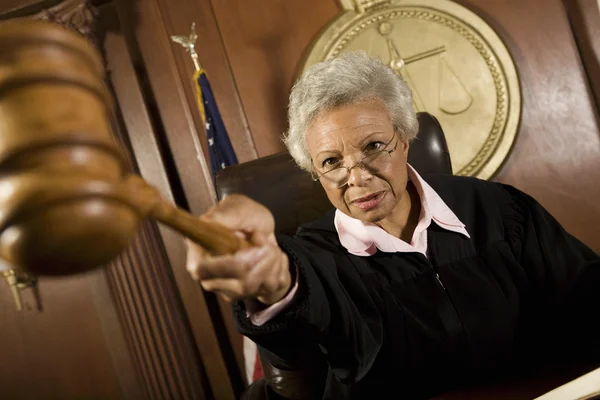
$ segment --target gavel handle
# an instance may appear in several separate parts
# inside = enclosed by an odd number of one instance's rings
[[[136,197],[135,202],[144,214],[174,229],[195,242],[214,255],[221,255],[235,253],[236,251],[252,246],[246,241],[236,236],[227,228],[217,223],[204,220],[192,215],[187,212],[176,207],[163,199],[158,190],[151,186],[140,177],[131,175],[128,180],[129,198]]]
[[[202,220],[166,202],[160,202],[152,211],[149,216],[164,224],[169,226],[186,236],[201,246],[214,255],[221,255],[234,253],[239,250],[244,248],[251,247],[249,243],[233,234],[230,230],[216,223]]]
[[[16,174],[10,178],[4,178],[3,183],[13,191],[13,195],[0,199],[0,232],[14,219],[50,205],[63,203],[77,199],[96,198],[117,201],[130,207],[142,218],[152,218],[171,227],[189,238],[214,255],[230,254],[244,248],[250,247],[249,243],[233,234],[229,229],[219,224],[196,217],[180,209],[163,199],[159,191],[137,175],[131,175],[119,183],[115,183],[91,179],[75,174],[55,177],[40,173]]]

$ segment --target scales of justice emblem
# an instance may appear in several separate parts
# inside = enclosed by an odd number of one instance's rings
[[[427,111],[416,84],[411,77],[406,66],[431,57],[436,57],[438,72],[431,78],[438,81],[436,83],[437,89],[437,106],[439,110],[447,114],[459,114],[466,111],[472,104],[473,98],[452,68],[445,60],[443,56],[446,51],[446,46],[439,46],[405,58],[402,58],[392,38],[387,38],[386,42],[389,53],[389,60],[388,65],[392,69],[405,80],[411,89],[413,96],[413,100],[416,111]],[[385,22],[379,25],[378,30],[382,36],[387,36],[391,33],[392,25]]]
[[[416,110],[434,115],[443,127],[450,151],[454,174],[489,179],[495,174],[509,153],[517,135],[521,109],[520,87],[516,68],[507,48],[496,32],[482,19],[470,10],[449,0],[340,0],[344,12],[328,25],[312,43],[300,67],[299,72],[315,63],[349,51],[364,50],[370,55],[379,58],[405,80],[411,89]]]

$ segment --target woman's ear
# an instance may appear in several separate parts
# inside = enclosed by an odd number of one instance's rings
[[[406,158],[407,156],[410,145],[408,141],[400,140],[400,141],[399,145],[403,147],[401,147],[403,153]]]

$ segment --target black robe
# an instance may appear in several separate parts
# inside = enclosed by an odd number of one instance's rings
[[[274,358],[290,365],[315,349],[327,360],[329,370],[323,399],[426,398],[453,388],[511,373],[538,368],[540,364],[583,358],[600,361],[600,258],[596,253],[566,232],[552,216],[534,199],[510,186],[470,178],[447,176],[429,176],[426,180],[466,226],[471,238],[441,229],[432,222],[428,229],[428,258],[419,253],[378,253],[369,257],[351,256],[340,243],[333,223],[334,211],[312,223],[302,226],[294,237],[278,236],[279,244],[298,268],[299,290],[290,306],[263,326],[255,326],[247,319],[243,302],[234,304],[234,313],[239,331],[267,350]]]

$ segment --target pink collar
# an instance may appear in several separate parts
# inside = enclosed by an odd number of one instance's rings
[[[384,252],[420,252],[426,255],[427,247],[427,238],[426,231],[432,221],[442,228],[446,230],[458,233],[470,238],[469,234],[464,225],[429,184],[427,184],[411,166],[407,164],[408,172],[408,178],[414,185],[419,195],[421,202],[421,214],[410,244],[396,237],[389,234],[384,230],[374,224],[362,222],[349,216],[338,210],[335,213],[334,223],[341,243],[351,254],[362,256],[369,256],[375,254],[378,249]]]

